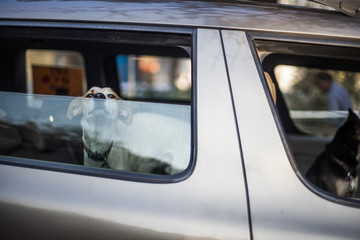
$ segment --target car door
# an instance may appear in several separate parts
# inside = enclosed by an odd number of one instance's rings
[[[294,162],[292,153],[283,127],[276,108],[278,104],[270,93],[271,86],[266,83],[265,76],[251,37],[247,33],[240,31],[225,31],[221,32],[224,42],[224,46],[229,72],[232,92],[234,99],[235,111],[238,125],[248,185],[252,227],[254,239],[356,239],[360,237],[359,222],[360,218],[359,201],[353,198],[343,198],[322,192],[310,184]],[[279,92],[277,92],[276,100],[279,96]]]
[[[76,119],[78,125],[68,125],[65,115],[68,104],[77,98],[66,96],[52,95],[53,88],[46,88],[47,93],[37,94],[35,88],[31,94],[24,87],[16,93],[18,84],[26,84],[24,68],[27,59],[16,57],[26,55],[25,51],[31,48],[31,55],[52,54],[48,49],[60,55],[63,49],[82,52],[88,79],[87,84],[106,82],[109,75],[113,81],[115,77],[103,69],[105,78],[98,82],[95,78],[101,76],[100,66],[112,67],[107,64],[110,60],[102,55],[108,53],[112,56],[117,53],[143,54],[147,51],[155,26],[145,31],[146,27],[128,29],[113,25],[101,24],[101,30],[76,28],[72,23],[57,23],[55,28],[51,23],[38,23],[25,34],[18,34],[19,29],[27,29],[20,23],[13,30],[14,24],[3,28],[2,49],[6,58],[11,59],[3,69],[5,77],[1,95],[1,136],[4,140],[0,147],[8,147],[0,155],[0,234],[3,239],[103,239],[176,239],[180,238],[195,239],[250,239],[247,197],[231,97],[219,30],[175,29],[176,34],[182,33],[190,41],[193,90],[191,104],[166,103],[125,101],[139,111],[154,106],[158,114],[165,106],[168,112],[186,117],[189,124],[185,129],[185,141],[178,144],[181,149],[190,149],[185,159],[186,163],[181,172],[170,175],[162,175],[83,166],[81,159],[72,162],[52,142],[60,136],[66,135],[67,147],[74,148],[82,152],[80,119]],[[53,62],[40,62],[47,58],[42,57],[34,64],[33,71],[42,73],[39,84],[52,82],[55,77],[46,71],[53,69],[60,76],[68,76],[69,66],[52,66]],[[158,138],[171,132],[171,127],[163,124],[161,132],[152,133],[150,144],[156,144]],[[42,132],[42,127],[61,123],[61,131],[47,135]],[[164,56],[163,45],[154,43],[151,51],[158,49]],[[183,139],[183,135],[169,136],[168,141]],[[167,36],[166,30],[160,29],[154,36]],[[143,128],[142,136],[147,139],[146,128],[141,125],[136,126]],[[154,148],[158,151],[166,150],[165,144]],[[147,46],[141,47],[142,39],[146,39]],[[68,92],[65,87],[61,87],[61,93]],[[106,36],[120,41],[109,41]],[[31,154],[21,155],[19,151],[26,152]],[[45,45],[35,50],[37,44]],[[12,85],[15,74],[17,83]],[[131,44],[138,40],[136,48]],[[13,69],[21,69],[17,75]],[[152,124],[151,131],[158,128]],[[10,146],[4,144],[16,142]],[[180,35],[174,35],[178,40]]]

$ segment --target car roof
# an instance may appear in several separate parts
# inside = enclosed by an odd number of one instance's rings
[[[16,24],[22,21],[64,21],[92,23],[98,22],[109,23],[137,24],[160,25],[171,27],[195,27],[248,30],[300,34],[309,34],[325,36],[336,36],[354,39],[360,39],[360,25],[357,19],[345,15],[339,12],[319,9],[315,10],[308,8],[251,2],[233,1],[207,1],[171,0],[167,1],[155,0],[134,0],[120,1],[106,0],[78,1],[74,0],[64,1],[47,1],[25,0],[21,1],[11,0],[2,0],[0,4],[0,24]]]

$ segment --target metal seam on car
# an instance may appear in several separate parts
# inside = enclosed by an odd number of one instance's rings
[[[220,37],[221,41],[221,45],[223,52],[223,54],[228,82],[228,83],[231,99],[232,106],[237,134],[239,149],[243,174],[245,188],[247,205],[248,220],[249,228],[249,233],[250,239],[253,239],[252,221],[251,216],[251,212],[250,199],[248,186],[244,159],[241,143],[241,138],[240,131],[238,126],[237,115],[235,110],[235,106],[232,88],[231,85],[229,70],[226,55],[225,49],[224,42],[221,30],[219,30]]]

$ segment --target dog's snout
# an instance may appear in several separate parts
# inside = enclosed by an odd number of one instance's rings
[[[104,94],[99,92],[100,93],[96,93],[94,96],[94,98],[101,99],[105,99],[106,98]]]

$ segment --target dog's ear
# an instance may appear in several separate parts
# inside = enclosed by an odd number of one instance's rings
[[[348,113],[349,111],[348,117],[345,123],[344,124],[345,127],[346,125],[349,132],[350,135],[360,135],[360,119],[356,113],[351,109],[349,107]]]
[[[348,111],[348,116],[347,121],[349,122],[353,122],[358,124],[356,125],[360,124],[358,123],[360,120],[358,116],[353,110],[349,108]]]
[[[350,108],[348,110],[348,115],[349,117],[353,117],[358,118],[357,114]]]
[[[120,100],[118,105],[119,113],[119,117],[126,125],[130,125],[132,122],[133,117],[132,110],[130,103],[123,100]]]
[[[79,97],[75,99],[69,104],[67,111],[66,116],[69,120],[72,120],[73,118],[81,113],[82,113],[82,106],[83,98],[81,97]]]

